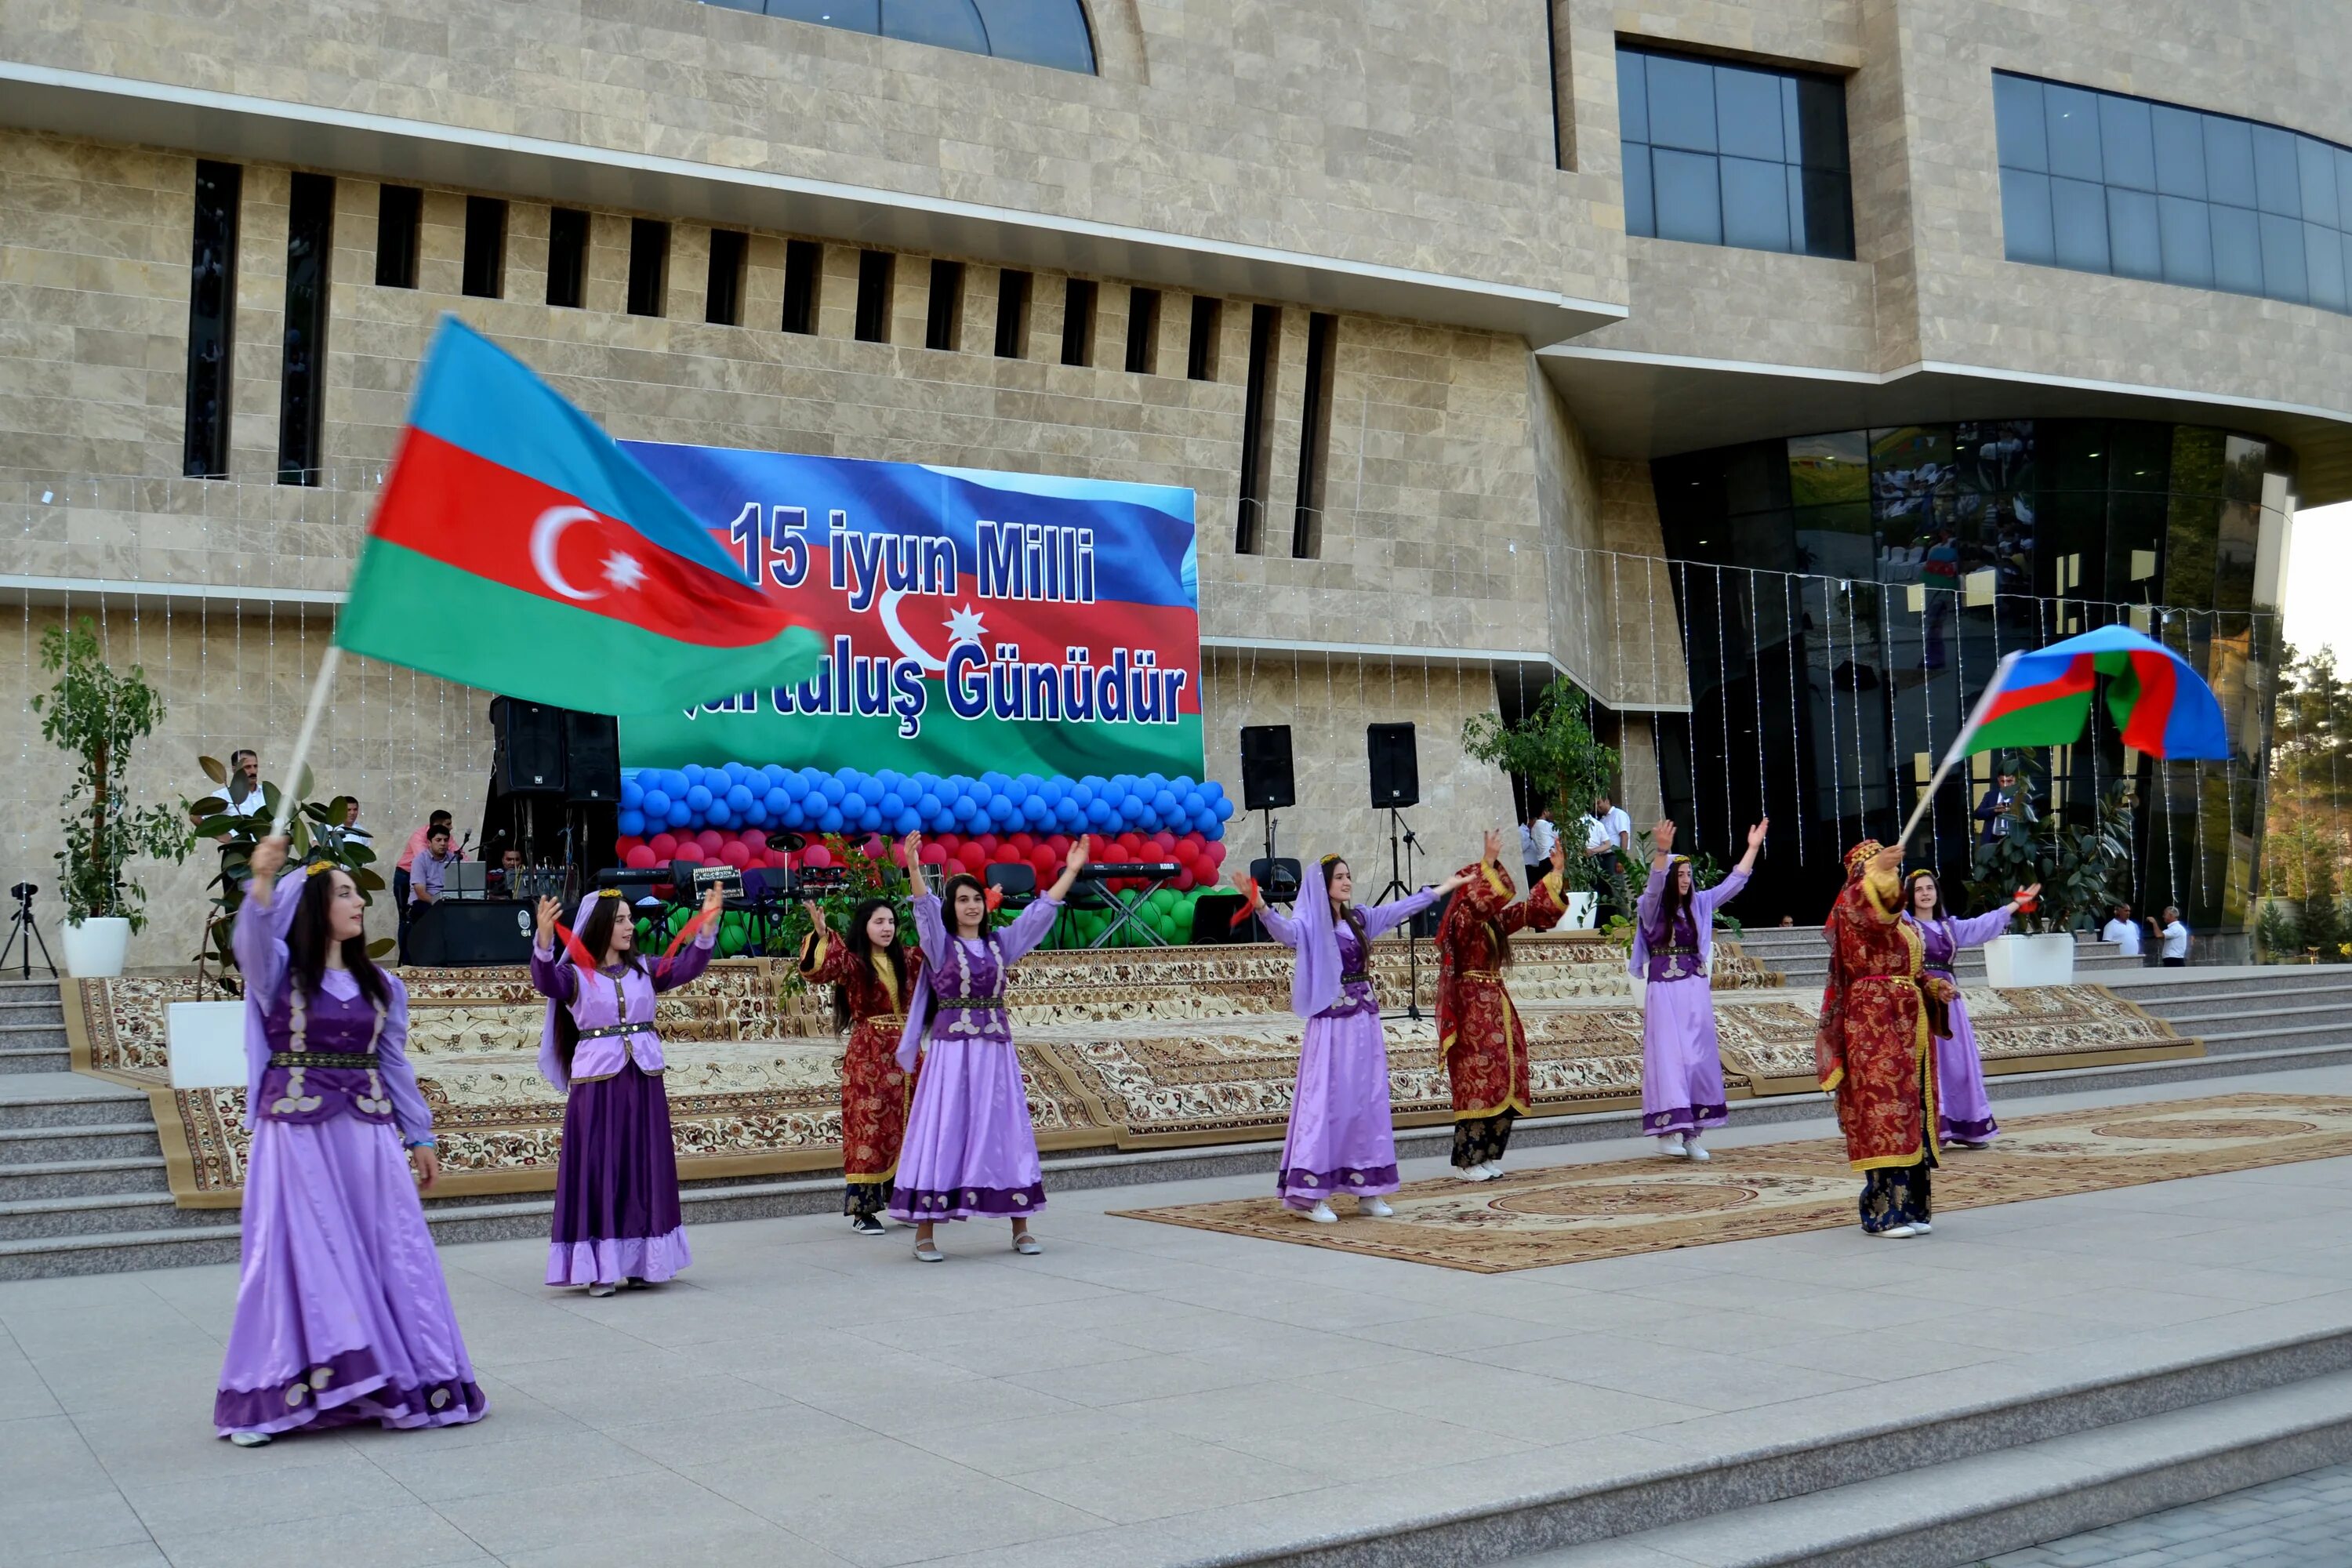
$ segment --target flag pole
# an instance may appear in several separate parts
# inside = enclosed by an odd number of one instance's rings
[[[316,673],[302,723],[299,730],[270,835],[274,837],[284,837],[297,805],[296,797],[304,769],[331,690],[341,651],[340,645],[331,641]]]
[[[2013,650],[2002,657],[1977,705],[1949,747],[1901,831],[1894,847],[1903,847],[1930,807],[1937,791],[1954,765],[1966,754],[1968,745],[1984,721],[2021,653]]]

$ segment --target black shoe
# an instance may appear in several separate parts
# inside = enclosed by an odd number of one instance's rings
[[[877,1237],[886,1235],[887,1230],[874,1215],[861,1214],[851,1217],[850,1226],[854,1232],[863,1236]]]

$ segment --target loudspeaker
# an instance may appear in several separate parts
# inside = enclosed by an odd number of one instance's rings
[[[617,803],[620,792],[620,765],[618,757],[616,720],[612,716],[564,710],[562,714],[567,799],[571,804]]]
[[[1371,801],[1375,809],[1414,806],[1418,801],[1417,756],[1413,724],[1404,723],[1378,723],[1368,726],[1367,735]]]
[[[563,710],[548,705],[499,697],[492,700],[490,713],[494,732],[493,790],[498,794],[562,795],[565,787]]]
[[[1289,726],[1244,726],[1240,732],[1244,810],[1252,811],[1283,809],[1296,804],[1291,730]]]

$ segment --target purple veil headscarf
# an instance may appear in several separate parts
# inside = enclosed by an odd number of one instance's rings
[[[1328,855],[1318,862],[1318,882],[1312,885],[1313,896],[1298,898],[1292,907],[1298,937],[1291,1001],[1292,1010],[1300,1019],[1311,1019],[1333,1005],[1339,996],[1341,963],[1329,899],[1328,868],[1343,858]]]
[[[569,1079],[558,1047],[557,1021],[559,1009],[570,1005],[551,996],[546,1001],[543,1012],[542,1042],[537,1064],[543,1079],[560,1092],[569,1092]],[[584,928],[598,899],[606,895],[602,891],[593,891],[583,897],[575,910],[571,930],[575,934]],[[559,935],[556,959],[561,963],[566,952],[566,945]],[[575,990],[575,997],[585,992]]]

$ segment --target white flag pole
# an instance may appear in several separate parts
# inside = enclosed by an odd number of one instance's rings
[[[271,831],[271,837],[285,837],[294,810],[305,765],[329,697],[341,652],[340,646],[331,641],[316,673],[302,723],[299,730]]]
[[[2002,690],[2012,667],[2021,656],[2019,651],[2011,651],[2002,658],[1973,711],[1952,742],[1903,828],[1895,847],[1903,847],[1930,806],[1936,792],[1955,764],[1967,754],[1968,747]]]

